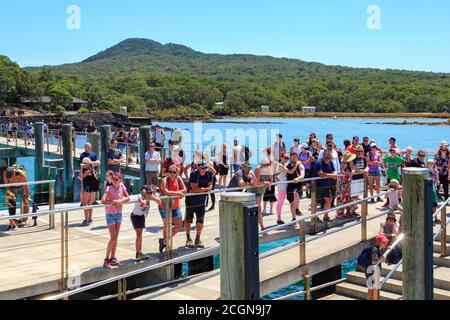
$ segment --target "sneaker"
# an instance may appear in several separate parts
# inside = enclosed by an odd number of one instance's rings
[[[201,238],[196,238],[195,241],[195,247],[202,248],[204,248],[205,247],[201,240],[199,239]]]
[[[265,208],[262,212],[262,215],[267,215],[267,212]]]
[[[163,238],[160,238],[159,241],[159,251],[161,254],[166,246],[165,242]]]
[[[88,220],[83,220],[81,224],[81,226],[85,226],[89,225],[89,224]]]
[[[186,242],[185,246],[189,248],[194,248],[194,244],[191,238],[188,238],[186,241]]]
[[[140,252],[138,252],[137,254],[136,252],[136,257],[135,261],[138,262],[139,262],[149,259],[148,257]]]
[[[303,213],[301,211],[297,210],[296,215],[299,216],[303,216]]]
[[[281,220],[277,220],[277,224],[280,225],[286,224],[285,223],[285,222]]]
[[[375,199],[373,197],[371,200],[371,203],[375,203]]]
[[[34,219],[33,225],[31,226],[36,227],[38,226],[37,221],[37,219]]]
[[[103,268],[107,269],[111,269],[110,259],[109,261],[109,259],[105,259],[103,264]]]
[[[113,258],[110,260],[110,264],[111,266],[115,266],[119,267],[121,266],[121,262],[118,260],[116,259],[118,258]]]

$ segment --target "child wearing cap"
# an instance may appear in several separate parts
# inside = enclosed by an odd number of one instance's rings
[[[136,202],[133,208],[130,216],[133,228],[136,233],[136,240],[135,244],[136,252],[136,256],[135,261],[140,262],[149,258],[142,253],[142,237],[143,229],[145,229],[145,220],[148,215],[150,208],[150,201],[153,201],[159,205],[161,204],[161,200],[154,196],[153,191],[150,185],[143,186]]]
[[[367,300],[374,300],[374,291],[375,283],[370,280],[380,280],[376,279],[376,275],[380,276],[380,272],[375,272],[375,268],[379,268],[381,271],[381,263],[385,261],[386,257],[382,254],[387,248],[389,241],[387,237],[383,235],[379,235],[375,237],[376,244],[370,252],[369,256],[371,261],[371,265],[365,269],[365,273],[367,281],[368,289],[368,295]],[[378,264],[378,267],[373,267]]]

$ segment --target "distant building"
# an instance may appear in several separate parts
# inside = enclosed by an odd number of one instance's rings
[[[315,113],[316,111],[316,107],[314,106],[303,106],[302,109],[302,113]]]
[[[215,105],[218,105],[223,106],[224,104],[224,102],[222,101],[220,102],[216,102]]]
[[[42,96],[41,98],[37,99],[22,99],[20,102],[26,106],[30,107],[37,104],[47,105],[58,104],[58,101],[53,101],[52,97],[46,96]],[[89,103],[89,102],[83,100],[78,98],[73,98],[72,101],[72,106],[71,111],[76,111],[83,107],[88,107]]]
[[[119,113],[126,116],[128,115],[127,108],[127,106],[120,106],[119,109]]]
[[[261,106],[261,112],[269,112],[270,108],[269,106],[263,106],[265,105]]]

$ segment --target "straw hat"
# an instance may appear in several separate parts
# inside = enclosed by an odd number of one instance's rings
[[[265,158],[261,160],[261,165],[269,165],[270,164],[270,160],[266,158]]]
[[[91,165],[92,163],[91,159],[89,157],[85,157],[84,159],[83,157],[82,164],[86,164]]]
[[[448,147],[449,145],[450,144],[446,141],[442,141],[440,145],[442,147]]]
[[[356,155],[351,153],[352,152],[347,152],[343,155],[342,160],[343,161],[341,162],[346,163],[353,161],[356,157]]]
[[[389,184],[389,187],[399,187],[400,185],[399,181],[396,179],[392,179]]]
[[[357,145],[354,150],[357,151],[364,151],[364,149],[362,145]]]

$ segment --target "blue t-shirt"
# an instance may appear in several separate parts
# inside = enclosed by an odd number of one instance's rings
[[[313,169],[313,177],[319,177],[319,171],[321,171],[324,173],[332,173],[336,170],[335,169],[332,162],[330,160],[329,164],[325,164],[321,158],[320,160],[316,161],[316,162]],[[317,180],[317,187],[320,188],[327,188],[332,186],[334,180],[332,179],[320,179],[322,180]]]
[[[122,153],[120,149],[112,150],[114,149],[109,149],[107,153],[107,158],[108,160],[121,159],[122,157]],[[107,170],[110,170],[114,172],[120,172],[120,164],[112,165],[113,164],[108,164],[107,166]]]
[[[97,155],[93,152],[87,153],[88,152],[83,152],[82,154],[81,152],[80,159],[80,163],[81,163],[83,159],[87,157],[93,162],[97,161],[98,159]]]

